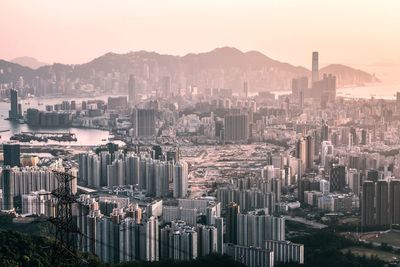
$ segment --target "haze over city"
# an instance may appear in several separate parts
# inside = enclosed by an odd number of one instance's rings
[[[63,266],[118,267],[400,267],[400,51],[400,3],[395,1],[265,0],[234,1],[222,0],[182,1],[72,0],[0,1],[0,266],[43,267]]]
[[[321,59],[321,65],[340,63],[365,69],[372,72],[381,71],[380,67],[398,67],[400,59],[400,33],[398,28],[400,4],[396,1],[344,1],[317,1],[313,0],[295,1],[288,0],[278,1],[140,1],[60,1],[43,0],[45,1],[1,1],[0,6],[1,10],[0,23],[5,26],[0,28],[0,36],[8,36],[0,45],[0,58],[9,59],[22,56],[30,56],[47,63],[57,62],[70,64],[85,63],[108,52],[126,53],[130,51],[145,50],[158,52],[163,54],[182,55],[209,51],[217,47],[232,46],[244,51],[257,50],[272,58],[285,62],[310,68],[309,51],[317,50],[324,55]]]

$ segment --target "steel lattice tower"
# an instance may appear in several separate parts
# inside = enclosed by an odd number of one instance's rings
[[[53,266],[80,266],[80,261],[76,251],[77,237],[80,232],[74,221],[72,209],[73,205],[76,201],[75,197],[72,192],[72,180],[77,178],[67,173],[63,172],[54,171],[55,179],[56,177],[58,187],[51,193],[57,200],[55,217],[48,220],[54,225],[56,243],[53,248],[52,263]]]

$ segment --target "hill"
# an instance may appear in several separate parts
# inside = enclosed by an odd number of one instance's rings
[[[243,52],[235,48],[229,47],[221,47],[205,53],[193,54],[193,53],[182,56],[163,55],[155,52],[140,51],[123,54],[108,53],[84,64],[76,65],[55,64],[43,66],[36,69],[28,68],[6,61],[0,61],[0,82],[7,82],[14,81],[22,75],[27,82],[36,76],[47,79],[54,76],[73,80],[77,79],[81,81],[98,82],[98,77],[104,77],[110,74],[113,79],[115,73],[122,75],[134,74],[139,87],[144,85],[152,90],[160,84],[156,84],[166,75],[171,77],[173,88],[184,87],[188,85],[196,85],[200,87],[217,87],[230,88],[236,91],[242,90],[243,82],[248,80],[250,91],[261,91],[285,89],[290,88],[292,78],[300,76],[311,76],[310,71],[304,67],[291,65],[268,57],[260,52],[254,51]],[[374,76],[361,70],[357,70],[347,66],[336,64],[322,68],[319,73],[331,73],[338,76],[340,86],[369,83],[376,80]]]
[[[344,65],[338,64],[332,64],[325,67],[320,70],[320,73],[333,73],[337,78],[337,82],[339,87],[342,87],[348,85],[362,85],[366,83],[380,82],[379,81],[375,76],[368,73],[364,71],[358,69],[354,69],[350,67]]]
[[[42,62],[41,62],[34,58],[25,56],[26,57],[18,57],[11,60],[10,62],[18,64],[23,66],[28,67],[32,69],[36,69],[43,66],[48,65],[50,64]]]

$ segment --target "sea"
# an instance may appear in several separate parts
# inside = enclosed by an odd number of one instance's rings
[[[77,139],[77,142],[59,142],[50,140],[47,142],[31,142],[30,144],[37,145],[52,145],[54,144],[64,146],[96,146],[107,143],[112,136],[108,131],[104,130],[80,128],[36,128],[38,127],[32,128],[26,124],[22,124],[18,122],[6,120],[10,107],[10,103],[4,102],[0,102],[0,143],[8,142],[15,133],[36,131],[47,132],[67,132],[74,133]],[[98,99],[107,100],[108,95],[100,95],[102,96],[78,98],[65,97],[49,98],[27,98],[19,101],[22,107],[22,111],[24,112],[29,108],[37,108],[40,110],[44,110],[46,105],[50,105],[59,104],[66,100],[70,101],[75,99],[79,104],[79,102],[92,99]],[[119,141],[116,141],[116,143],[123,144]],[[28,144],[30,143],[20,143],[23,144]]]
[[[353,86],[342,88],[337,88],[337,96],[349,99],[369,99],[373,98],[375,99],[396,100],[396,93],[400,91],[400,83],[392,83],[390,84],[375,84],[363,86]],[[273,91],[276,97],[283,95],[291,94],[291,91],[286,90],[282,91]]]
[[[7,142],[9,141],[10,137],[17,133],[33,131],[52,132],[69,132],[74,133],[77,138],[77,142],[66,142],[48,141],[47,143],[33,142],[30,144],[39,145],[50,145],[54,144],[66,146],[95,146],[108,143],[109,139],[113,137],[109,132],[105,130],[78,128],[32,128],[27,125],[12,121],[6,120],[10,107],[10,103],[4,102],[0,102],[0,143]],[[379,84],[341,88],[337,90],[337,96],[353,99],[357,98],[362,99],[372,99],[370,98],[392,100],[396,99],[396,93],[400,91],[400,83],[393,83],[391,84]],[[20,101],[23,113],[29,108],[37,108],[41,110],[45,109],[45,105],[52,105],[61,103],[65,100],[76,100],[78,103],[87,100],[100,99],[106,101],[109,95],[99,95],[101,96],[77,98],[66,97],[46,98],[29,98],[21,100]],[[276,97],[280,95],[290,94],[290,91],[273,91]],[[121,142],[116,142],[121,144]]]

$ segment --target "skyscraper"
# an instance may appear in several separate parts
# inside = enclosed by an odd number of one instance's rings
[[[164,76],[162,79],[162,96],[166,98],[170,97],[171,91],[171,78],[168,76]]]
[[[307,148],[306,139],[303,137],[302,137],[297,141],[296,148],[296,152],[295,154],[297,158],[301,160],[302,168],[303,172],[304,171],[306,167],[307,153]]]
[[[307,151],[306,157],[307,155],[306,164],[306,170],[310,171],[313,167],[314,157],[315,152],[314,151],[314,141],[312,136],[310,135],[306,137]]]
[[[329,137],[329,126],[325,123],[327,122],[324,122],[321,127],[321,141],[328,141]]]
[[[400,224],[400,180],[398,179],[394,179],[390,181],[389,190],[389,209],[391,224]]]
[[[375,186],[376,206],[376,225],[387,226],[389,225],[389,210],[388,203],[389,199],[388,194],[389,193],[388,182],[384,180],[381,180],[377,181]]]
[[[12,89],[10,89],[10,101],[11,107],[9,113],[9,119],[12,120],[18,120],[21,116],[20,108],[21,110],[21,108],[18,103],[18,94],[16,90]]]
[[[330,191],[333,192],[338,191],[342,191],[344,188],[346,184],[346,174],[345,167],[346,166],[342,165],[333,164],[330,175]]]
[[[188,180],[187,182],[188,176],[188,167],[186,162],[179,162],[175,164],[175,169],[173,183],[174,188],[173,192],[173,196],[176,198],[186,197],[187,193],[188,185]]]
[[[292,81],[292,97],[300,101],[301,95],[300,95],[303,91],[308,89],[308,77],[306,76],[302,76],[304,77],[293,78]]]
[[[300,264],[304,264],[304,245],[300,244],[296,244],[289,241],[285,241],[267,240],[265,245],[267,249],[272,250],[274,253],[274,259],[275,263],[294,262],[296,262]]]
[[[128,83],[128,87],[129,103],[131,104],[135,102],[136,100],[136,92],[135,79],[134,75],[131,74],[129,77]]]
[[[249,127],[248,116],[246,115],[226,115],[224,119],[224,128],[225,126],[224,135],[225,141],[246,141],[249,137]]]
[[[248,83],[246,80],[243,84],[243,94],[245,98],[248,98]]]
[[[312,83],[314,83],[318,81],[319,79],[319,57],[318,52],[313,52],[312,55]]]
[[[350,189],[352,189],[353,193],[357,196],[361,195],[360,194],[361,178],[361,172],[356,169],[349,169],[347,174],[348,180],[348,184]]]
[[[371,226],[375,225],[374,214],[374,203],[375,193],[374,182],[372,181],[365,181],[363,184],[362,194],[361,209],[361,225],[364,226]]]
[[[3,144],[3,149],[4,165],[7,166],[13,167],[16,166],[20,166],[20,145],[18,144]]]
[[[271,250],[265,249],[258,247],[252,247],[242,246],[231,244],[225,244],[225,250],[226,254],[233,258],[236,261],[238,261],[249,267],[256,267],[261,266],[266,267],[270,267],[274,266],[274,252]]]
[[[155,113],[153,109],[135,109],[134,111],[133,118],[133,122],[135,129],[135,136],[138,137],[150,137],[155,136]]]
[[[332,159],[334,155],[334,147],[331,142],[332,141],[324,141],[322,142],[321,153],[321,164],[323,167],[327,167],[328,164],[330,159]]]
[[[2,182],[1,186],[3,190],[3,205],[2,209],[7,210],[12,210],[14,207],[14,201],[13,203],[14,195],[14,180],[11,174],[10,168],[8,166],[3,169],[1,173],[2,177]]]
[[[227,213],[226,234],[226,243],[230,243],[237,244],[237,240],[238,220],[238,215],[240,212],[240,208],[238,204],[231,202],[233,203],[230,203],[227,209]]]

